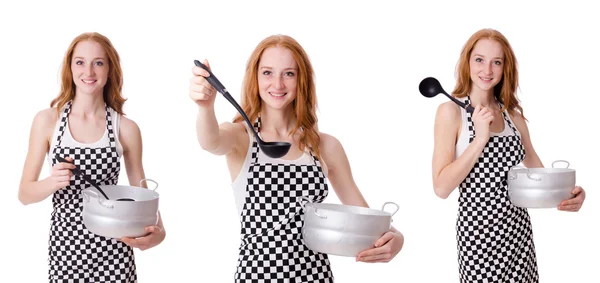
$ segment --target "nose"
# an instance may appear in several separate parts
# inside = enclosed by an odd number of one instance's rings
[[[486,64],[484,68],[484,71],[486,75],[491,75],[492,73],[492,65],[490,64]]]
[[[86,76],[93,76],[95,73],[94,68],[94,64],[87,64],[85,68],[85,72],[84,72]]]
[[[276,89],[283,89],[284,87],[284,82],[282,77],[281,76],[277,76],[279,77],[276,77],[274,81],[274,85]]]

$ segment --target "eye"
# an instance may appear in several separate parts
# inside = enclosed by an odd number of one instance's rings
[[[94,63],[96,64],[94,65],[100,66],[104,66],[104,62],[100,61],[98,61]]]
[[[498,60],[493,63],[496,65],[502,65],[502,62]]]
[[[477,62],[481,62],[484,60],[481,58],[475,58],[475,61]]]
[[[291,77],[295,76],[295,73],[290,71],[288,72],[287,73],[286,71],[285,76]]]
[[[84,62],[81,60],[76,60],[75,63],[77,65],[83,65]]]
[[[268,71],[263,71],[263,75],[266,75],[267,76],[272,74],[272,72],[267,70]]]

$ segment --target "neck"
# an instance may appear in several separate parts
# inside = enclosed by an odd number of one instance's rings
[[[492,89],[488,91],[484,91],[477,88],[473,87],[469,95],[470,97],[470,103],[474,106],[479,105],[483,107],[492,107],[496,105],[496,100],[493,93],[493,89]]]
[[[75,113],[79,115],[86,116],[94,116],[100,113],[104,113],[105,109],[105,103],[102,94],[90,94],[77,92],[73,100],[71,108],[71,113]]]
[[[267,107],[263,106],[261,110],[261,131],[274,132],[281,136],[288,136],[294,128],[296,124],[296,119],[293,117],[292,110],[288,108],[289,109],[284,110],[274,109]]]

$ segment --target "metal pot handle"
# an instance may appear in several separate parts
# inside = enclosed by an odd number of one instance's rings
[[[158,187],[158,183],[155,181],[151,179],[142,179],[141,181],[140,179],[139,187],[142,187],[142,182],[146,181],[147,182],[149,181],[155,184],[155,188],[151,191],[156,191],[156,190]]]
[[[386,205],[391,204],[395,206],[395,209],[391,214],[392,217],[399,209],[399,207],[396,203],[392,202],[385,202],[382,206],[381,210],[384,211],[385,211],[385,209]]]
[[[306,200],[306,203],[312,203],[312,200],[306,196],[302,196],[301,198],[302,200]],[[305,202],[300,201],[300,203],[299,201],[301,207],[303,208],[301,209],[305,209]]]
[[[325,219],[327,219],[327,215],[323,215],[318,213],[318,209],[316,207],[314,210],[314,214],[319,217]],[[302,196],[301,199],[306,200],[307,203],[313,203],[313,201],[309,198],[306,196]],[[300,202],[302,209],[305,209],[305,204],[304,202]]]
[[[87,194],[87,193],[91,194],[95,197],[97,198],[99,204],[106,208],[113,209],[114,207],[113,205],[109,204],[105,204],[104,202],[101,198],[98,193],[89,189],[83,189],[81,193],[83,197],[85,202],[88,203],[90,202],[90,198]]]
[[[542,178],[540,177],[534,177],[530,174],[532,174],[528,168],[527,175],[527,177],[532,180],[537,181],[541,181]]]
[[[563,162],[567,164],[566,168],[569,168],[570,164],[568,161],[564,160],[557,160],[553,162],[552,163],[552,168],[556,168],[554,166],[555,163],[559,162]]]
[[[521,165],[514,165],[508,172],[508,176],[507,176],[509,180],[514,180],[518,178],[518,175],[512,170],[515,169],[527,169],[527,168]]]
[[[541,178],[532,176],[530,169],[520,165],[516,165],[508,171],[508,179],[510,180],[514,180],[518,178],[518,175],[511,169],[527,169],[527,173],[526,174],[529,179],[536,181],[541,181]]]

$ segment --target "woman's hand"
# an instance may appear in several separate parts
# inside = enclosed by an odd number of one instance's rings
[[[355,261],[369,262],[367,263],[385,262],[389,262],[400,252],[403,247],[404,241],[404,237],[402,233],[398,231],[388,231],[379,239],[375,242],[375,247],[364,251],[358,254]]]
[[[575,196],[575,197],[563,201],[559,204],[558,209],[559,210],[565,211],[576,212],[580,209],[585,199],[585,192],[582,187],[578,186],[577,186],[572,190],[572,194],[576,195]]]

